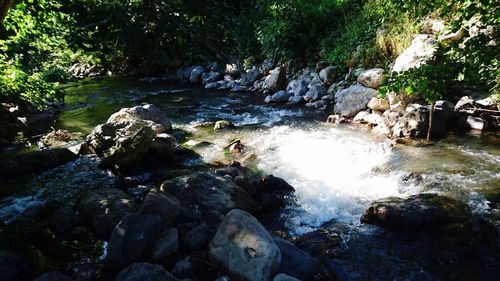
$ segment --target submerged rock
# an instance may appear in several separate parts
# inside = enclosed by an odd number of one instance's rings
[[[320,267],[318,262],[307,253],[299,249],[291,242],[278,237],[274,237],[274,241],[280,250],[281,254],[281,263],[279,271],[280,273],[284,273],[291,276],[301,280],[312,280],[314,276],[320,271]]]
[[[78,156],[66,148],[53,148],[55,149],[50,149],[21,153],[6,153],[0,154],[0,176],[5,179],[14,178],[44,171],[69,162],[74,161]]]
[[[68,143],[72,141],[78,140],[81,136],[82,135],[75,134],[70,132],[66,130],[56,130],[58,131],[53,131],[49,133],[42,137],[38,143],[39,148],[56,147],[63,147],[68,146]]]
[[[390,197],[378,200],[372,203],[359,220],[363,223],[376,225],[398,231],[407,231],[430,230],[443,227],[452,222],[463,221],[468,214],[468,210],[466,206],[450,198],[434,194],[420,194],[413,195],[405,199],[394,197]]]
[[[277,272],[281,263],[281,252],[271,236],[267,232],[265,228],[253,217],[249,214],[240,210],[233,210],[227,214],[209,245],[209,254],[210,258],[214,263],[228,271],[239,279],[244,280],[253,281],[270,280]]]
[[[176,278],[161,266],[156,264],[144,263],[135,263],[130,265],[124,269],[119,273],[115,279],[115,281],[142,281],[146,280],[151,281],[178,281],[178,279]]]

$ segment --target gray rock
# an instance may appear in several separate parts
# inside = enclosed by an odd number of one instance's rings
[[[124,269],[119,273],[115,279],[115,281],[142,281],[146,280],[151,281],[178,281],[178,279],[176,278],[162,267],[162,266],[154,264],[146,263],[135,263],[130,265]]]
[[[102,188],[90,191],[83,195],[78,204],[77,209],[78,216],[84,221],[88,221],[99,238],[107,239],[119,221],[128,214],[135,212],[135,204],[132,198],[122,191],[115,188]]]
[[[287,92],[292,94],[296,96],[302,96],[307,93],[309,81],[303,78],[299,78],[289,82],[286,89]]]
[[[312,280],[314,275],[318,274],[320,270],[319,263],[307,253],[299,249],[291,242],[278,237],[274,237],[275,242],[280,250],[282,258],[280,268],[278,272],[287,274],[288,275],[301,280]]]
[[[112,233],[109,243],[107,259],[111,262],[126,264],[140,260],[145,255],[147,250],[155,243],[161,232],[161,217],[157,215],[128,215],[121,220]]]
[[[278,67],[271,71],[271,72],[266,78],[263,83],[262,88],[263,90],[274,91],[278,91],[286,88],[286,71],[284,67]]]
[[[436,43],[432,36],[420,34],[416,36],[413,40],[411,45],[400,55],[396,59],[392,68],[392,71],[397,72],[401,72],[413,68],[417,68],[424,64],[432,58],[437,48]]]
[[[300,280],[291,276],[284,274],[281,273],[281,274],[276,275],[273,279],[273,281],[300,281]]]
[[[214,130],[220,130],[234,128],[235,126],[232,122],[225,120],[220,120],[216,122],[214,126]]]
[[[303,96],[293,96],[289,98],[288,104],[291,105],[300,105],[306,103],[306,102]]]
[[[328,66],[330,67],[323,68],[319,73],[319,75],[324,84],[332,84],[336,80],[338,76],[338,72],[336,67],[332,66]]]
[[[201,77],[203,85],[207,85],[207,84],[215,82],[222,79],[223,78],[222,74],[218,72],[211,71],[209,72],[203,73]]]
[[[486,126],[484,120],[481,118],[480,117],[468,116],[466,120],[466,124],[467,128],[474,130],[478,130],[480,131],[486,128]]]
[[[216,82],[207,83],[205,86],[205,89],[217,89],[221,88],[226,81],[218,81]]]
[[[117,112],[111,115],[107,121],[107,123],[117,123],[125,121],[130,121],[134,120],[141,121],[151,121],[164,127],[159,131],[153,128],[156,133],[161,133],[170,131],[172,128],[171,124],[164,113],[157,107],[151,104],[144,104],[144,105],[127,108],[122,108]]]
[[[189,231],[185,236],[183,241],[186,248],[191,251],[201,250],[207,246],[213,237],[215,231],[212,227],[205,223],[202,223]]]
[[[162,234],[160,237],[155,243],[153,247],[153,258],[158,259],[165,258],[165,257],[173,255],[177,253],[179,249],[179,239],[178,232],[176,228],[171,228]]]
[[[202,66],[195,66],[191,71],[189,78],[189,82],[192,84],[200,84],[202,81],[202,75],[205,71],[205,68]]]
[[[155,158],[158,160],[165,161],[166,159],[170,160],[173,159],[175,151],[177,146],[176,139],[171,135],[164,133],[160,134],[157,134],[153,140],[149,148],[148,153],[151,157],[149,158]]]
[[[324,96],[327,95],[327,92],[324,86],[320,84],[316,84],[314,85],[310,85],[309,88],[308,92],[305,94],[304,99],[309,102],[311,102],[316,101],[320,99]]]
[[[328,102],[325,100],[319,100],[317,101],[308,103],[307,102],[305,106],[308,107],[318,109],[322,108],[328,105]]]
[[[242,209],[251,212],[256,212],[259,208],[258,204],[242,189],[236,185],[230,177],[220,177],[210,173],[196,173],[189,176],[181,177],[163,183],[161,189],[166,191],[172,194],[180,200],[183,206],[188,206],[192,204],[198,204],[202,209],[209,210],[215,210],[225,215],[229,211],[236,208]]]
[[[270,280],[278,270],[281,263],[281,252],[272,238],[267,232],[265,228],[253,217],[249,214],[240,210],[234,210],[228,213],[219,227],[215,236],[210,243],[209,248],[209,254],[210,258],[216,265],[220,266],[232,274],[239,279],[251,281]]]
[[[287,102],[293,94],[287,92],[283,90],[278,92],[268,97],[270,98],[266,98],[266,102],[276,103],[279,102]]]
[[[398,231],[405,231],[432,230],[445,226],[451,222],[456,222],[465,220],[468,215],[468,210],[465,205],[447,197],[434,194],[417,194],[404,199],[396,197],[391,197],[380,199],[372,203],[359,220],[363,223],[372,224]]]
[[[361,85],[353,85],[348,88],[343,90],[339,90],[335,95],[336,105],[335,103],[334,112],[346,117],[354,117],[358,113],[366,108],[369,101],[376,95],[376,91],[373,89],[365,87]]]
[[[142,206],[139,213],[144,214],[159,215],[162,220],[162,227],[166,228],[172,226],[175,222],[180,211],[180,201],[176,198],[166,192],[159,191],[154,187],[148,194],[145,198]]]
[[[264,76],[268,75],[271,70],[275,67],[275,64],[273,60],[271,59],[265,59],[262,64],[259,68],[260,73]]]
[[[244,74],[242,76],[240,80],[240,84],[247,87],[251,86],[260,78],[261,72],[255,67],[253,67],[253,68],[249,70]]]
[[[387,110],[391,109],[390,108],[389,102],[385,99],[377,98],[378,97],[373,97],[368,103],[367,107],[375,111],[384,112]]]
[[[48,272],[43,274],[34,280],[35,281],[70,281],[74,280],[69,277],[58,271],[51,271],[53,272]]]
[[[381,68],[372,68],[374,69],[369,69],[363,72],[358,76],[357,81],[359,83],[367,87],[377,89],[385,82],[385,73],[384,75],[385,70]]]

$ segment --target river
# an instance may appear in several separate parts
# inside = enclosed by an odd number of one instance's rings
[[[444,249],[421,249],[422,245],[374,227],[359,224],[359,219],[371,201],[388,196],[403,197],[424,192],[442,194],[459,200],[467,204],[476,216],[498,222],[498,205],[488,200],[488,193],[500,189],[500,139],[493,135],[481,135],[451,136],[436,142],[411,146],[395,145],[372,134],[360,125],[349,124],[336,126],[324,124],[325,116],[308,109],[265,104],[260,93],[233,93],[205,90],[186,85],[167,85],[161,82],[150,83],[127,79],[114,78],[103,80],[86,80],[66,85],[65,107],[57,119],[57,128],[88,133],[98,124],[103,122],[114,112],[121,108],[144,103],[154,104],[164,111],[172,122],[174,127],[190,133],[184,143],[186,147],[203,141],[209,145],[193,146],[204,162],[211,163],[228,160],[222,147],[234,138],[240,139],[252,157],[247,164],[269,174],[273,174],[284,179],[297,189],[293,202],[275,216],[291,236],[299,236],[322,227],[340,238],[342,252],[332,258],[332,266],[336,268],[341,280],[448,280],[488,271],[474,264],[464,265],[462,260],[445,264],[436,264],[452,258],[447,255],[429,259],[427,255],[440,255]],[[20,197],[12,196],[0,204],[0,213],[6,222],[16,210],[22,215],[24,201]],[[223,120],[233,121],[237,128],[218,132],[198,126],[204,122]],[[106,181],[109,175],[100,175],[97,180]]]

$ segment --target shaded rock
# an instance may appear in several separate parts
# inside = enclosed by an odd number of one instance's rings
[[[180,200],[183,206],[188,206],[192,204],[198,204],[202,209],[209,210],[215,210],[223,214],[233,209],[238,208],[252,212],[256,212],[260,206],[242,189],[235,184],[230,178],[217,176],[210,173],[196,173],[190,176],[180,177],[163,183],[161,189],[166,191],[172,194]]]
[[[228,175],[234,178],[235,177],[236,177],[240,174],[240,170],[236,167],[226,167],[228,168],[223,168],[217,169],[216,168],[215,173],[220,176],[224,176]]]
[[[144,214],[159,215],[162,220],[162,227],[166,228],[172,226],[175,222],[180,211],[180,201],[175,197],[165,192],[158,191],[155,187],[148,194],[145,198],[142,206],[139,213]]]
[[[179,278],[190,280],[194,279],[195,280],[211,280],[209,274],[207,277],[207,265],[198,259],[191,256],[185,258],[178,261],[174,266],[172,270],[172,274]]]
[[[305,104],[306,102],[303,96],[293,96],[289,98],[288,103],[290,105],[298,106],[297,105]]]
[[[147,250],[154,244],[161,231],[161,218],[157,215],[128,215],[121,220],[112,233],[109,242],[107,259],[111,262],[126,264],[140,260],[145,255]]]
[[[295,241],[295,245],[312,256],[317,257],[323,257],[327,258],[337,255],[341,246],[342,240],[340,236],[336,234],[320,228],[312,232],[306,233],[299,237]]]
[[[107,239],[121,218],[127,215],[127,214],[135,212],[135,205],[132,198],[122,191],[114,188],[102,188],[96,190],[90,191],[83,195],[78,204],[77,211],[79,217],[85,221],[88,221],[97,235],[102,238]]]
[[[227,270],[239,279],[252,281],[263,280],[270,280],[278,270],[281,262],[281,253],[273,239],[267,232],[265,228],[253,217],[249,214],[240,210],[233,210],[228,213],[219,227],[215,236],[209,244],[209,255],[211,260],[216,264]]]
[[[50,149],[23,153],[4,153],[0,154],[0,176],[6,179],[19,177],[44,171],[58,166],[75,160],[78,157],[74,153],[67,149],[63,148]]]
[[[51,215],[49,219],[49,225],[56,233],[61,234],[70,232],[76,225],[78,221],[77,218],[76,213],[72,210],[68,208],[60,208]]]
[[[14,140],[14,138],[23,125],[16,117],[13,113],[9,112],[4,106],[0,104],[0,120],[3,120],[0,123],[0,148],[7,145]]]
[[[178,232],[176,228],[171,228],[162,234],[160,237],[155,243],[153,247],[153,258],[158,259],[165,258],[165,257],[173,255],[177,253],[179,249],[179,239]]]
[[[315,71],[318,72],[327,67],[330,65],[327,61],[321,61],[316,64]]]
[[[383,116],[384,118],[384,123],[390,128],[392,128],[392,137],[396,138],[403,137],[410,137],[421,138],[427,135],[427,124],[426,115],[420,110],[413,112],[400,112],[395,114],[391,114],[386,111]],[[397,117],[393,126],[389,126],[395,121],[389,118]]]
[[[34,280],[35,281],[70,281],[74,280],[69,277],[58,271],[51,271],[53,272],[48,272],[43,274]]]
[[[270,102],[286,102],[291,98],[293,94],[287,92],[283,90],[281,91],[279,91],[274,94],[267,97],[265,101],[269,103]]]
[[[390,109],[390,107],[389,103],[386,99],[376,98],[378,97],[373,97],[368,103],[367,107],[375,111],[381,112],[385,112],[385,111]]]
[[[117,112],[111,115],[107,121],[107,123],[117,123],[119,122],[136,120],[139,121],[151,121],[163,127],[159,130],[153,126],[151,126],[153,130],[157,133],[169,132],[172,128],[171,124],[164,113],[157,107],[151,104],[144,104],[144,105],[127,108],[122,108]],[[147,123],[151,125],[151,123]]]
[[[314,84],[316,85],[309,86],[309,88],[308,92],[304,95],[304,99],[309,102],[315,101],[320,99],[324,96],[327,95],[327,92],[324,86],[320,84]]]
[[[201,77],[203,85],[207,85],[207,84],[215,82],[222,79],[223,78],[222,74],[218,72],[210,71],[211,72],[203,73]]]
[[[289,82],[286,88],[286,90],[287,92],[292,94],[295,96],[302,96],[307,93],[309,81],[305,79],[301,78],[299,78]]]
[[[278,67],[271,71],[270,75],[266,77],[262,86],[263,91],[264,90],[273,91],[278,91],[286,88],[286,71],[284,67]]]
[[[338,74],[338,70],[337,68],[333,66],[328,66],[330,67],[323,68],[319,73],[319,75],[324,84],[332,84],[337,78]]]
[[[376,95],[376,90],[359,85],[353,85],[348,88],[343,90],[339,90],[335,95],[336,105],[335,103],[334,112],[346,117],[354,117],[358,113],[366,108],[369,101]]]
[[[34,272],[31,266],[29,266],[25,258],[20,254],[16,252],[8,250],[0,249],[0,280],[10,280],[15,281],[32,280]]]
[[[312,280],[315,274],[319,273],[320,269],[318,262],[307,253],[299,249],[291,242],[278,237],[274,237],[274,241],[280,250],[281,254],[281,263],[280,268],[278,272],[287,274],[288,275],[301,280]]]
[[[152,141],[146,156],[150,156],[149,159],[160,162],[164,161],[167,159],[173,159],[177,145],[176,139],[171,135],[165,133],[161,133],[156,135]]]
[[[206,223],[202,223],[189,231],[185,236],[183,240],[185,246],[188,250],[193,251],[200,250],[204,248],[208,245],[214,234],[214,229]]]
[[[257,188],[257,192],[271,193],[274,192],[287,192],[287,193],[296,191],[295,190],[295,188],[290,185],[284,180],[278,177],[276,177],[272,175],[269,175],[262,178],[257,182],[256,186]]]
[[[260,78],[261,72],[255,67],[254,67],[248,71],[244,74],[242,76],[240,80],[240,84],[247,87],[251,86]]]
[[[276,275],[273,279],[273,281],[300,281],[300,280],[291,276],[284,274],[280,274]]]
[[[308,103],[307,102],[305,106],[308,107],[318,109],[326,107],[328,104],[329,103],[325,100],[319,100],[317,101]]]
[[[195,66],[191,71],[189,78],[189,82],[192,84],[200,84],[202,81],[202,75],[205,71],[205,68],[202,66]]]
[[[385,70],[381,68],[373,68],[362,72],[357,78],[357,82],[363,85],[364,86],[375,89],[379,88],[384,82],[385,80],[385,73],[384,75]]]
[[[207,89],[218,89],[222,87],[223,87],[223,85],[227,82],[223,81],[217,81],[215,82],[211,82],[206,84],[204,88]]]
[[[408,231],[429,230],[438,229],[445,226],[449,223],[463,220],[468,213],[466,206],[450,198],[434,194],[420,194],[413,195],[405,199],[394,197],[390,197],[378,200],[372,203],[359,220],[363,223],[376,225],[398,231]]]
[[[130,265],[124,269],[119,273],[115,279],[115,281],[142,281],[146,280],[151,281],[178,281],[178,279],[176,278],[162,267],[162,266],[154,264],[144,263],[135,263]]]
[[[220,120],[216,122],[214,126],[214,130],[220,130],[234,128],[235,126],[232,122],[225,120]]]
[[[275,64],[273,60],[271,59],[265,59],[262,64],[259,68],[260,73],[265,76],[266,75],[268,75],[271,70],[275,67]]]

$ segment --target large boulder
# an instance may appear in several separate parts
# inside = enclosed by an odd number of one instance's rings
[[[135,263],[130,265],[124,269],[116,276],[115,281],[142,281],[146,280],[151,281],[178,281],[178,279],[176,278],[161,266],[156,264],[144,263]]]
[[[285,89],[286,85],[286,71],[284,67],[278,67],[271,71],[271,72],[266,78],[262,86],[262,90],[273,91],[277,91]]]
[[[396,111],[391,110],[384,112],[383,117],[384,123],[387,128],[391,129],[391,137],[396,138],[409,137],[416,138],[420,138],[425,137],[427,133],[428,123],[426,118],[427,114],[421,110],[413,111]]]
[[[19,177],[35,173],[38,173],[72,161],[78,157],[74,153],[67,149],[63,148],[55,148],[53,149],[49,149],[24,153],[6,153],[0,154],[0,177],[5,179]]]
[[[107,239],[121,218],[136,211],[133,199],[121,190],[113,188],[101,188],[99,189],[90,191],[83,195],[78,204],[77,209],[78,215],[91,226],[98,237]]]
[[[452,223],[463,221],[468,217],[468,208],[463,204],[453,199],[435,194],[420,194],[413,195],[405,199],[394,197],[390,197],[377,200],[371,204],[359,220],[363,223],[371,224],[397,231],[408,231],[429,230],[438,229]]]
[[[203,85],[207,85],[207,84],[215,82],[220,80],[223,78],[222,74],[218,72],[211,71],[209,72],[203,73],[201,77]]]
[[[161,133],[166,132],[171,130],[172,128],[171,124],[163,112],[157,107],[151,104],[145,104],[143,105],[137,106],[129,108],[122,108],[117,112],[111,115],[107,121],[107,123],[118,123],[124,121],[140,120],[141,121],[151,121],[163,127],[157,126],[159,128],[153,127],[157,133]],[[155,125],[149,122],[148,122],[148,124]]]
[[[363,110],[367,107],[368,103],[376,94],[376,90],[358,84],[350,86],[349,88],[339,90],[335,95],[336,105],[335,103],[334,112],[346,117],[354,117],[358,113]]]
[[[329,67],[324,68],[319,72],[319,76],[322,82],[326,84],[332,84],[337,79],[338,75],[338,70],[337,68],[333,66],[329,66]]]
[[[412,42],[410,46],[400,55],[396,59],[392,68],[392,72],[401,72],[413,68],[417,68],[428,62],[434,55],[437,49],[436,40],[432,36],[424,34],[420,34],[415,37]]]
[[[165,228],[172,226],[175,222],[180,211],[180,201],[175,197],[165,192],[160,191],[153,187],[145,198],[142,206],[139,213],[142,214],[154,214],[159,215],[162,219],[162,226]]]
[[[279,273],[283,273],[296,278],[300,280],[313,280],[314,275],[320,272],[320,268],[319,263],[307,253],[299,249],[291,242],[278,237],[274,237],[275,242],[280,250],[282,259],[279,271]]]
[[[270,103],[286,102],[294,95],[284,90],[281,91],[279,91],[272,95],[270,95],[266,97],[265,102]]]
[[[261,74],[259,70],[255,67],[253,67],[253,68],[249,70],[244,74],[242,76],[240,80],[240,85],[248,87],[251,86],[259,79]]]
[[[189,78],[189,82],[193,84],[200,84],[202,81],[202,75],[205,71],[205,68],[202,66],[196,66],[191,70]]]
[[[319,84],[309,85],[309,89],[304,96],[304,99],[309,102],[313,102],[319,100],[324,96],[327,95],[327,91],[323,85]]]
[[[161,232],[161,217],[157,215],[128,215],[121,220],[112,233],[109,242],[107,259],[108,261],[122,264],[127,264],[141,259],[154,244]]]
[[[153,258],[158,259],[164,258],[172,255],[178,252],[179,248],[179,239],[178,230],[175,228],[171,228],[163,233],[160,237],[155,243],[153,247],[153,251],[152,252]]]
[[[374,111],[381,112],[385,112],[385,111],[390,109],[390,107],[389,102],[385,99],[381,98],[373,97],[369,102],[367,106]]]
[[[281,252],[273,239],[262,225],[252,215],[240,210],[233,210],[227,214],[209,245],[209,256],[212,262],[228,271],[238,279],[250,281],[269,281],[278,272],[281,262]]]
[[[296,96],[302,96],[306,94],[308,90],[309,81],[303,78],[299,78],[293,80],[288,83],[286,90],[289,93],[291,93]]]
[[[189,176],[181,177],[167,181],[162,184],[161,189],[168,192],[178,198],[183,206],[197,205],[206,210],[214,210],[224,214],[233,209],[242,209],[251,212],[256,212],[259,208],[258,204],[242,189],[236,185],[232,179],[228,176],[222,177],[206,172],[208,173],[196,173]]]
[[[362,72],[357,78],[357,82],[367,87],[376,89],[378,88],[384,83],[385,79],[385,73],[384,75],[385,70],[381,68],[373,68]]]
[[[392,68],[391,72],[403,72],[409,69],[417,68],[425,64],[432,59],[437,49],[436,41],[433,36],[420,34],[414,38],[411,45],[400,55],[396,59]],[[413,99],[412,97],[406,94],[404,90],[397,93],[389,93],[388,96],[392,109],[403,110],[407,104],[409,104]]]

